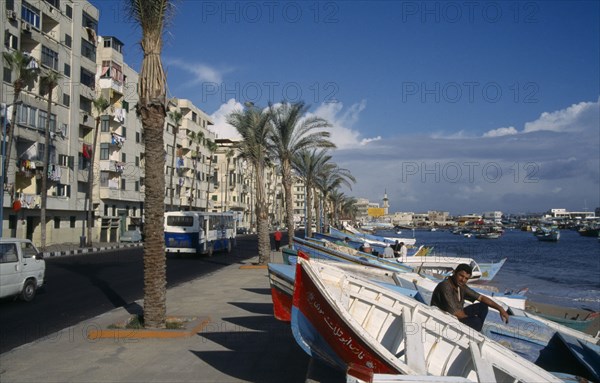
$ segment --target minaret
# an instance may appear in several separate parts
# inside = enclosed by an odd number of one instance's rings
[[[384,191],[383,205],[384,211],[384,215],[388,215],[389,211],[389,201],[387,195],[387,190]]]

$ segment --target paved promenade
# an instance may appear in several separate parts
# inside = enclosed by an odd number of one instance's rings
[[[0,355],[0,379],[1,383],[20,382],[273,382],[342,382],[346,380],[342,374],[312,362],[294,341],[289,324],[274,320],[267,270],[263,268],[247,268],[258,259],[251,259],[227,266],[212,274],[169,289],[167,293],[167,315],[205,318],[209,321],[201,330],[189,337],[174,339],[105,339],[89,340],[86,335],[89,330],[104,328],[110,324],[122,321],[143,304],[138,301],[127,309],[119,308],[66,329],[40,340],[22,346]],[[58,255],[69,255],[71,251],[56,248],[48,250],[66,252]],[[281,254],[275,253],[273,259],[281,259]]]

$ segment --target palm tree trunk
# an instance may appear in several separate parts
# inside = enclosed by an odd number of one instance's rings
[[[12,110],[11,123],[7,124],[7,128],[6,132],[8,139],[6,149],[4,167],[4,181],[5,185],[8,184],[8,173],[10,168],[11,156],[11,152],[13,144],[14,132],[14,127],[16,126],[17,106],[17,102],[21,93],[21,89],[15,87],[13,101],[12,105],[13,109]],[[11,195],[11,199],[14,197]],[[8,116],[5,116],[6,119]],[[4,185],[1,186],[4,187]]]
[[[44,157],[42,178],[41,197],[41,215],[40,219],[41,223],[41,248],[44,252],[46,248],[46,221],[48,177],[49,163],[50,141],[50,124],[52,105],[52,97],[53,87],[49,85],[48,89],[47,112],[45,128],[45,140]]]
[[[174,210],[174,205],[173,201],[174,193],[173,178],[174,174],[175,152],[177,128],[174,127],[173,133],[172,154],[171,162],[170,177],[170,211]]]
[[[97,144],[99,133],[100,119],[100,115],[96,119],[96,125],[93,139],[93,143],[91,156],[88,171],[88,205],[87,228],[87,235],[86,246],[91,247],[93,243],[92,236],[93,212],[94,211],[93,204],[93,179],[94,175],[93,171],[94,163],[95,165],[94,159],[96,155],[97,148]]]
[[[165,163],[163,131],[165,117],[164,106],[159,104],[151,104],[140,108],[141,119],[145,130],[145,145],[148,158],[152,158],[152,166],[147,166],[145,170],[146,180],[144,230],[145,237],[144,246],[144,317],[145,327],[156,328],[164,328],[166,317],[166,263],[163,228],[164,222],[164,192],[165,186],[164,167]]]
[[[285,196],[286,218],[286,223],[288,231],[288,245],[290,249],[293,242],[294,233],[293,206],[292,183],[291,167],[289,161],[282,162],[282,179],[284,190]]]
[[[209,181],[207,185],[207,192],[206,205],[206,209],[204,210],[208,211],[209,206],[210,194],[210,184],[213,183],[214,185],[214,181],[212,178],[212,154],[211,155],[209,163],[209,178],[208,176]]]
[[[306,187],[306,216],[305,233],[305,237],[309,237],[308,238],[312,237],[312,187],[308,182],[305,187]]]
[[[263,175],[263,170],[256,166],[256,189],[257,193],[256,198],[256,214],[257,222],[258,244],[258,263],[261,265],[268,263],[270,255],[270,243],[268,225],[268,210],[266,200],[266,196]]]

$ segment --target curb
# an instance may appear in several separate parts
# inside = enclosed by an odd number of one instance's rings
[[[90,340],[103,339],[163,339],[186,338],[190,337],[196,334],[206,327],[212,320],[208,317],[202,317],[197,320],[198,323],[192,328],[184,331],[180,330],[160,329],[112,329],[88,330],[86,337]]]
[[[43,258],[52,257],[57,257],[73,255],[77,255],[104,251],[120,249],[125,248],[135,248],[142,247],[142,244],[120,244],[112,246],[97,247],[89,248],[81,248],[69,250],[53,251],[49,251],[43,252]]]

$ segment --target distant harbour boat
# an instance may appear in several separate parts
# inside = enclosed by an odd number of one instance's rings
[[[550,228],[540,227],[535,233],[534,231],[534,236],[540,241],[553,242],[557,242],[560,238],[560,230],[556,228]]]

